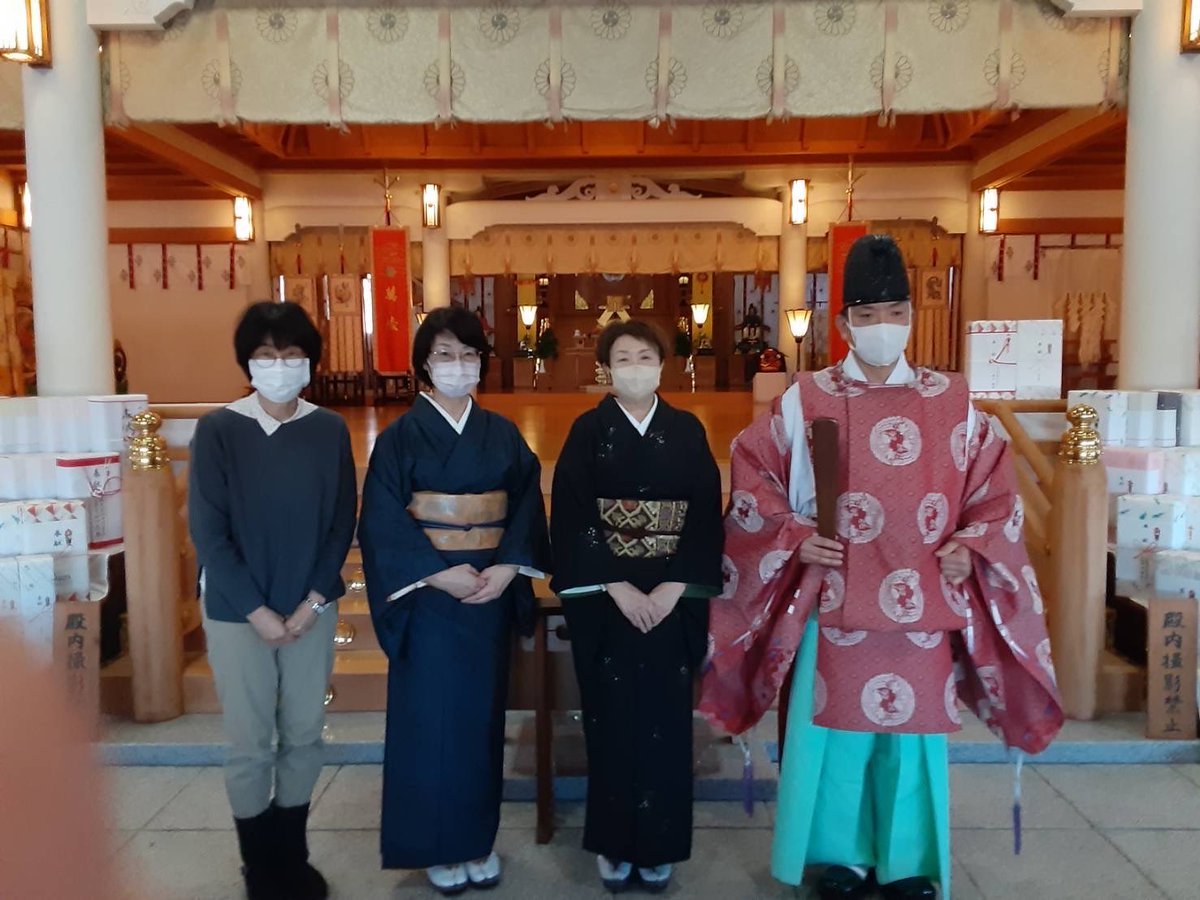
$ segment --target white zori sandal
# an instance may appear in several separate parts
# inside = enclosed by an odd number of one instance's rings
[[[604,888],[611,893],[617,893],[622,892],[628,888],[632,879],[633,867],[629,862],[621,862],[613,863],[606,857],[598,854],[597,859],[599,872]]]
[[[487,858],[481,861],[466,863],[467,876],[472,887],[482,889],[493,888],[500,883],[502,874],[500,857],[493,851]]]
[[[641,881],[646,890],[651,893],[660,893],[665,891],[669,885],[673,872],[673,865],[667,864],[651,868],[639,868],[638,873]]]
[[[444,896],[452,896],[463,893],[471,884],[465,864],[447,866],[438,866],[429,868],[426,873],[430,884]]]

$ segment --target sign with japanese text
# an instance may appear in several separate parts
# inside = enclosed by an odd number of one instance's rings
[[[54,605],[54,637],[53,666],[73,705],[83,717],[90,733],[96,733],[99,724],[100,690],[100,602],[59,602]]]
[[[1148,682],[1147,737],[1159,739],[1194,740],[1197,736],[1197,603],[1195,599],[1156,597],[1149,601],[1147,638],[1148,644],[1147,676]]]

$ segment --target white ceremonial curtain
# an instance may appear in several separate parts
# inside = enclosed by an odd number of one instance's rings
[[[325,8],[290,3],[250,5],[234,0],[202,1],[194,12],[177,17],[163,33],[110,33],[106,45],[105,104],[111,121],[343,123],[407,123],[516,121],[722,119],[944,112],[988,108],[1084,107],[1123,103],[1128,52],[1126,23],[1119,20],[1066,20],[1049,0],[793,0],[770,3],[627,3],[608,0],[527,6],[502,2],[425,6],[383,2]],[[18,109],[0,77],[0,118],[14,119]]]

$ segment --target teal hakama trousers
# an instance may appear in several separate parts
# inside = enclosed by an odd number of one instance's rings
[[[780,778],[772,859],[772,875],[785,884],[800,885],[808,865],[838,865],[874,868],[881,885],[912,877],[926,877],[940,883],[943,900],[950,899],[949,801],[947,735],[845,732],[812,725],[814,676],[816,671],[819,631],[815,617],[808,625],[796,660]]]

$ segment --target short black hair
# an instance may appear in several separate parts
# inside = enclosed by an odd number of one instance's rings
[[[598,339],[596,349],[596,357],[598,362],[606,366],[610,365],[612,347],[618,339],[624,336],[632,337],[647,344],[656,350],[661,363],[667,360],[667,349],[665,341],[658,330],[645,322],[631,319],[624,322],[613,322],[607,326]]]
[[[448,332],[465,345],[479,351],[481,361],[480,374],[481,382],[486,378],[490,349],[479,315],[461,307],[443,307],[430,312],[417,330],[413,343],[412,357],[415,377],[427,387],[434,387],[426,365],[434,341],[440,334]]]
[[[300,348],[310,361],[310,369],[315,371],[320,361],[322,352],[322,338],[317,328],[303,307],[293,302],[260,301],[247,308],[236,327],[234,335],[234,347],[238,364],[249,378],[249,361],[258,348],[269,341],[280,351],[294,346]]]

